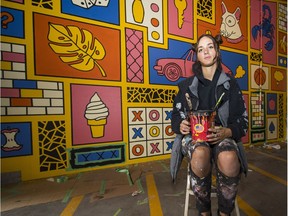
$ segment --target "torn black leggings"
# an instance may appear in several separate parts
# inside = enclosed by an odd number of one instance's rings
[[[223,174],[218,168],[216,163],[219,153],[225,151],[236,151],[239,158],[239,155],[237,145],[232,139],[225,139],[217,145],[210,146],[207,142],[197,143],[192,145],[191,143],[186,145],[188,156],[190,158],[190,162],[193,155],[193,151],[199,146],[203,146],[211,148],[211,164],[214,160],[216,171],[216,186],[218,201],[218,211],[229,214],[233,211],[234,207],[235,200],[237,193],[237,187],[239,183],[240,179],[240,174],[235,177],[228,177]],[[200,179],[190,168],[191,176],[191,183],[193,192],[196,198],[196,208],[198,209],[199,213],[204,212],[211,212],[211,201],[210,197],[211,191],[211,182],[212,168],[208,176]]]

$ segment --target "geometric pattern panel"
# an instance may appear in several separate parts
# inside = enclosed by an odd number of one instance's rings
[[[127,73],[127,82],[143,83],[143,33],[140,31],[135,30],[126,28],[126,45]]]
[[[265,141],[266,133],[265,135],[265,130],[254,130],[256,131],[251,131],[251,142],[253,143],[262,142],[260,141]]]
[[[40,7],[38,8],[53,9],[53,0],[44,0],[46,1],[38,0],[32,0],[32,5],[35,6]]]
[[[250,116],[249,114],[250,110],[249,107],[250,109],[249,98],[249,94],[244,94],[243,92],[243,98],[246,106],[246,110],[248,114],[248,116]],[[243,144],[247,144],[251,141],[250,140],[249,134],[251,134],[247,132],[245,136],[241,138],[241,140]]]
[[[64,106],[63,83],[61,82],[50,81],[32,80],[27,79],[26,58],[26,47],[23,45],[12,43],[6,43],[0,42],[1,50],[0,54],[1,56],[1,68],[3,72],[1,79],[1,113],[2,116],[8,116],[43,115],[53,115],[64,114]]]
[[[43,121],[38,123],[38,130],[39,144],[39,148],[40,172],[44,172],[54,170],[64,169],[67,167],[66,144],[66,138],[65,121]]]
[[[260,128],[264,128],[265,126],[265,93],[263,92],[252,92],[251,95],[250,102],[251,106],[250,104],[251,113],[250,111],[251,121],[251,128],[253,129]]]
[[[173,100],[177,93],[177,91],[176,90],[162,89],[148,88],[128,87],[127,90],[127,96],[128,102],[139,103],[173,103]]]
[[[283,3],[279,3],[278,8],[278,14],[277,12],[278,20],[278,28],[283,31],[287,32],[287,3],[286,5],[283,1]]]
[[[261,62],[262,60],[262,53],[254,52],[251,51],[250,54],[250,60],[256,62]]]
[[[125,160],[125,144],[121,143],[123,144],[112,145],[97,147],[89,147],[77,149],[72,149],[70,152],[70,165],[72,169],[76,169],[93,167],[100,166],[123,163]]]
[[[130,151],[129,154],[131,159],[153,156],[167,154],[171,153],[173,142],[175,135],[171,128],[172,108],[155,108],[131,107],[128,108],[129,136],[129,147]]]
[[[205,19],[210,20],[212,21],[213,19],[213,4],[215,8],[215,4],[214,0],[207,0],[205,1],[197,1],[197,15],[200,17],[207,18]]]
[[[284,110],[287,110],[287,102],[285,107],[284,99],[285,101],[284,94],[279,94],[278,107],[279,105],[279,112],[278,116],[279,120],[279,126],[278,130],[279,134],[279,139],[282,138],[284,138],[285,134],[284,130],[285,126],[284,123],[286,122],[287,124],[287,118],[286,116],[286,120],[285,118],[284,120],[285,116]],[[287,115],[287,113],[285,114]]]

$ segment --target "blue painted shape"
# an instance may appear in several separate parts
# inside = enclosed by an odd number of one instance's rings
[[[22,122],[20,123],[1,123],[1,158],[12,157],[17,156],[32,155],[32,140],[31,123],[29,122]],[[8,143],[11,142],[11,132],[9,135],[9,131],[14,130],[18,130],[18,132],[13,137],[15,144],[14,146],[16,146],[19,148],[9,148],[12,146]],[[9,139],[8,141],[7,136],[5,136],[4,132],[8,132],[6,135],[8,134]]]
[[[24,38],[24,12],[19,10],[9,8],[5,7],[1,7],[1,35],[14,37],[19,38]],[[6,23],[6,29],[5,27],[4,29],[5,25],[3,27],[3,23]],[[6,14],[7,12],[7,16],[2,14]],[[12,18],[14,20],[11,20],[11,16]]]
[[[271,134],[273,134],[275,131],[275,126],[272,120],[269,125],[269,128],[268,129]]]
[[[166,151],[172,150],[173,145],[174,141],[168,142],[170,141],[166,141],[166,145],[167,145]]]
[[[83,8],[72,3],[72,0],[62,0],[61,7],[62,13],[68,14],[72,15],[91,19],[110,23],[119,25],[119,1],[117,0],[110,0],[108,6],[106,7],[97,6],[95,5],[89,8]]]
[[[222,61],[224,65],[225,65],[233,72],[234,76],[236,75],[236,71],[238,67],[238,66],[242,66],[243,70],[245,70],[245,73],[243,77],[239,78],[237,78],[237,80],[241,90],[248,90],[248,59],[247,55],[221,50]]]
[[[136,129],[138,128],[132,128],[133,132],[134,132],[134,134],[132,138],[132,139],[136,139],[137,137],[141,138],[145,137],[142,135],[142,129],[144,128],[139,127],[141,128]]]
[[[116,164],[121,163],[125,161],[125,146],[126,145],[123,144],[119,145],[111,145],[96,147],[88,147],[77,149],[72,149],[70,152],[70,164],[72,169],[75,169],[91,167],[107,165],[112,164]]]
[[[14,80],[13,83],[13,87],[16,88],[20,88],[33,89],[37,89],[37,81],[29,80]]]
[[[119,154],[119,149],[113,149],[115,150],[107,149],[109,150],[100,151],[92,152],[94,151],[87,153],[89,154],[81,153],[77,154],[77,163],[82,163],[99,161],[103,161],[110,160],[119,159],[120,153]]]
[[[165,111],[166,116],[165,119],[166,120],[172,120],[172,110],[168,111]]]

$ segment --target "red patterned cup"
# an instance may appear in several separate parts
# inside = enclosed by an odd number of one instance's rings
[[[191,128],[192,140],[198,142],[207,141],[207,138],[206,138],[208,131],[209,128],[214,127],[214,124],[216,112],[211,110],[197,110],[199,111],[195,111],[191,112],[190,117]]]

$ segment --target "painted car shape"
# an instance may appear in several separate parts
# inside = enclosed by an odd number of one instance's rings
[[[156,63],[153,68],[157,71],[158,75],[163,76],[163,75],[169,80],[173,82],[178,80],[181,77],[187,78],[193,75],[192,68],[192,67],[196,60],[196,56],[195,52],[191,49],[190,49],[185,52],[185,54],[180,58],[162,58],[157,60]],[[226,66],[222,63],[222,68],[225,73],[233,74],[232,73],[232,71]]]

